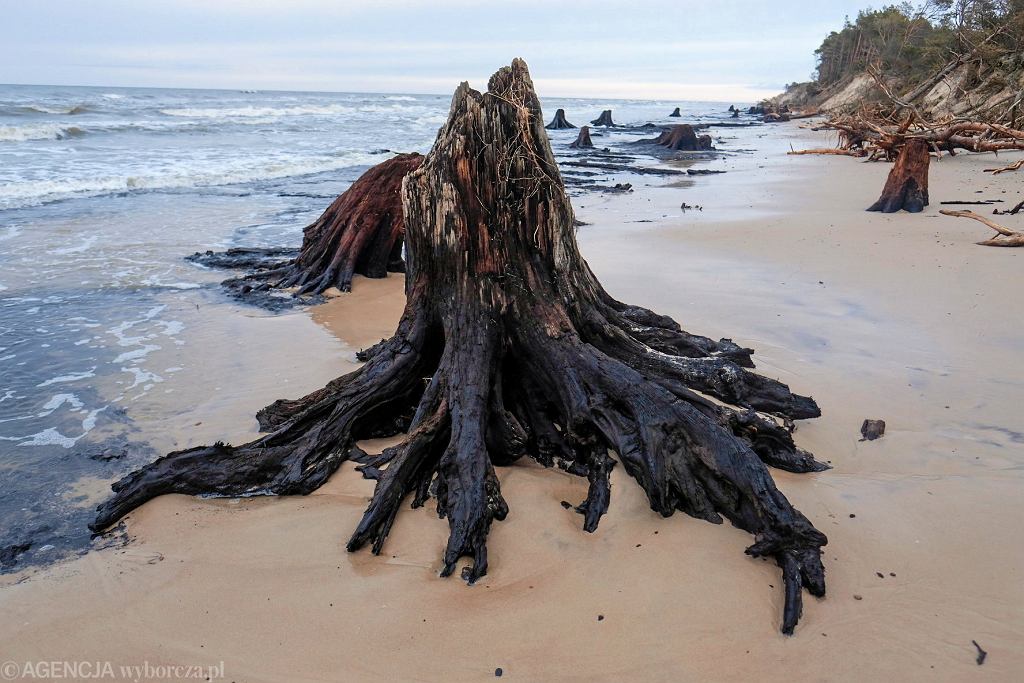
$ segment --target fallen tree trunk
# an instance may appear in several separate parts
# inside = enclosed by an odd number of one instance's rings
[[[813,148],[815,149],[793,150],[786,153],[789,155],[836,155],[858,157],[862,157],[867,156],[867,152],[863,150],[857,149],[827,148]]]
[[[913,138],[903,146],[895,163],[888,176],[880,198],[866,210],[892,214],[902,209],[912,213],[921,212],[928,203],[928,173],[930,157],[928,146],[923,139]]]
[[[603,110],[600,116],[596,119],[591,121],[591,125],[600,126],[612,127],[616,126],[612,119],[612,110]]]
[[[147,500],[165,493],[229,495],[304,494],[319,488],[346,458],[359,462],[364,476],[376,480],[375,494],[346,548],[352,552],[368,544],[379,554],[404,501],[420,506],[434,495],[439,515],[447,519],[450,533],[440,575],[452,575],[462,555],[473,558],[461,573],[471,583],[488,571],[486,540],[492,521],[504,519],[509,510],[494,470],[528,455],[546,466],[558,466],[589,481],[587,497],[577,508],[586,531],[595,531],[610,502],[611,451],[646,493],[652,509],[666,517],[678,511],[718,524],[727,519],[756,537],[747,554],[773,558],[782,569],[785,597],[782,630],[791,634],[801,613],[802,586],[818,597],[826,591],[820,550],[827,540],[777,489],[765,464],[800,473],[826,469],[796,445],[783,420],[818,416],[817,404],[778,382],[744,370],[734,360],[749,363],[749,352],[724,339],[718,342],[683,332],[672,319],[616,301],[602,288],[578,250],[572,211],[540,117],[541,111],[525,63],[517,60],[492,76],[484,95],[463,83],[455,92],[449,118],[421,168],[408,176],[402,188],[409,258],[408,303],[395,335],[363,353],[364,367],[297,401],[280,401],[261,412],[261,424],[275,431],[242,446],[215,445],[174,452],[114,484],[115,497],[100,506],[93,528],[101,531]],[[354,447],[357,439],[395,434],[407,430],[404,442],[371,456]]]
[[[570,148],[580,149],[587,148],[593,148],[594,146],[591,140],[589,126],[583,126],[580,131],[576,140],[570,144]]]
[[[577,127],[566,120],[564,109],[558,108],[554,117],[550,123],[545,127],[548,129],[572,129]]]
[[[998,233],[997,237],[991,239],[978,242],[976,244],[984,246],[1005,247],[1019,247],[1024,246],[1024,232],[1015,231],[1000,225],[989,219],[970,210],[940,210],[940,213],[947,216],[969,218],[980,222],[994,230]]]

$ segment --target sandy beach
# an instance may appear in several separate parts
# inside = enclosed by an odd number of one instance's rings
[[[581,252],[611,295],[671,316],[692,332],[753,346],[759,370],[816,399],[824,416],[798,424],[797,443],[834,467],[820,474],[771,473],[786,496],[830,538],[824,555],[829,595],[805,600],[803,619],[792,638],[777,631],[783,598],[777,566],[743,555],[750,535],[678,514],[666,520],[650,510],[642,491],[619,467],[613,472],[611,508],[595,535],[581,532],[581,517],[559,503],[584,499],[587,480],[527,463],[497,470],[511,514],[490,531],[490,573],[475,586],[436,577],[449,527],[428,507],[401,512],[380,556],[346,553],[343,544],[358,522],[374,487],[346,463],[326,485],[307,497],[229,500],[163,496],[127,517],[129,542],[40,570],[0,577],[2,660],[218,665],[230,681],[490,680],[496,672],[516,681],[721,680],[1014,680],[1024,676],[1024,517],[1023,300],[1017,295],[1024,252],[975,246],[991,232],[977,222],[939,216],[941,200],[1004,199],[1008,207],[1023,199],[1019,174],[986,175],[993,157],[962,155],[932,163],[930,206],[919,215],[865,213],[880,191],[889,166],[842,157],[786,156],[786,149],[825,146],[829,139],[794,122],[744,131],[723,130],[726,149],[758,149],[708,163],[726,174],[674,182],[647,175],[630,194],[587,195],[575,200]],[[305,313],[246,318],[238,335],[258,340],[268,326],[295,326],[297,340],[316,354],[265,346],[265,373],[235,368],[232,402],[209,397],[200,375],[225,372],[219,359],[196,368],[197,410],[154,425],[153,444],[176,448],[221,438],[239,442],[255,433],[254,411],[280,397],[294,397],[358,366],[353,352],[391,334],[405,304],[402,275],[357,280],[353,291]],[[879,441],[860,442],[859,427],[864,418],[885,419],[888,431]],[[84,483],[92,502],[105,482]],[[973,639],[989,654],[980,667]],[[682,201],[703,210],[679,210]]]

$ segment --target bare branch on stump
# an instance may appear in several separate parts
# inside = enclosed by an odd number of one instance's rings
[[[598,126],[612,127],[616,126],[612,119],[612,110],[603,110],[600,116],[596,119],[591,121],[591,125]]]
[[[572,129],[577,127],[566,120],[564,109],[558,108],[554,117],[550,123],[545,127],[548,129]]]
[[[570,148],[578,149],[589,148],[593,148],[594,146],[591,139],[589,126],[583,126],[580,130],[578,137],[574,142],[570,144]]]
[[[992,239],[977,242],[978,245],[1000,247],[1019,247],[1024,246],[1024,232],[1015,231],[1000,225],[989,219],[970,210],[940,210],[940,213],[947,216],[969,218],[980,222],[984,224],[997,232],[998,236]]]
[[[921,212],[928,203],[928,172],[930,157],[928,145],[923,139],[913,138],[904,145],[894,165],[889,174],[880,198],[866,210],[892,213],[903,209],[912,213]]]
[[[318,488],[346,458],[360,462],[363,475],[377,482],[371,502],[347,546],[351,552],[368,545],[380,553],[404,500],[420,507],[432,496],[451,533],[440,565],[443,577],[453,573],[461,556],[473,558],[461,575],[472,583],[488,570],[486,540],[491,523],[509,513],[494,470],[525,456],[589,479],[587,499],[578,507],[585,531],[594,531],[609,504],[610,451],[644,490],[652,509],[667,517],[677,511],[718,524],[726,519],[755,536],[747,554],[772,558],[782,569],[786,597],[781,630],[791,634],[802,610],[802,586],[818,597],[825,593],[821,548],[828,540],[777,489],[764,463],[798,473],[826,469],[794,443],[786,420],[818,416],[815,401],[792,393],[784,384],[747,371],[750,350],[683,332],[672,319],[614,300],[601,286],[577,248],[573,213],[543,125],[540,107],[525,63],[518,59],[492,76],[484,95],[463,83],[455,92],[448,120],[421,168],[407,176],[402,189],[409,259],[408,303],[395,335],[364,353],[365,366],[306,397],[274,404],[261,412],[261,423],[275,431],[250,443],[233,447],[222,444],[173,453],[114,484],[115,496],[101,506],[93,528],[100,531],[152,497],[171,492],[237,496],[303,494]],[[356,439],[404,432],[403,443],[373,457],[353,448]]]

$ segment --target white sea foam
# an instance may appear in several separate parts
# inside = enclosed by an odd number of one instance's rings
[[[24,437],[18,445],[21,446],[37,446],[56,445],[61,446],[67,449],[72,448],[81,437],[73,438],[64,435],[55,428],[51,427],[37,433]]]
[[[269,117],[348,114],[358,110],[350,105],[331,104],[329,105],[303,105],[284,107],[255,106],[214,108],[198,107],[169,108],[159,110],[162,114],[179,117],[216,119],[227,118]]]
[[[57,123],[35,123],[22,125],[6,126],[0,126],[0,142],[22,142],[32,140],[62,139],[81,136],[85,131],[80,127]]]
[[[68,404],[71,410],[79,410],[83,408],[83,403],[75,394],[61,393],[53,396],[42,408],[42,412],[38,413],[36,417],[45,417],[51,414],[64,405]]]
[[[83,238],[79,244],[69,247],[60,248],[49,251],[50,254],[57,255],[64,255],[83,252],[87,251],[95,244],[98,239],[98,235],[90,235]]]
[[[283,178],[330,171],[358,165],[369,165],[380,161],[380,157],[365,153],[353,152],[327,157],[323,156],[306,159],[250,159],[228,160],[210,164],[205,168],[183,169],[179,171],[157,168],[135,175],[99,176],[85,176],[72,179],[23,181],[0,184],[0,208],[16,208],[76,197],[95,196],[117,192],[155,190],[168,190],[226,185]]]
[[[58,376],[45,381],[37,385],[37,387],[42,387],[49,386],[54,384],[71,382],[94,377],[96,368],[95,366],[89,371]]]

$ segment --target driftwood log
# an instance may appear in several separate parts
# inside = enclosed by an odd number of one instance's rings
[[[880,198],[866,210],[892,214],[902,209],[912,213],[921,212],[928,203],[928,175],[930,155],[927,143],[918,137],[909,140],[902,148],[897,159],[889,173]]]
[[[578,149],[593,148],[594,146],[591,139],[589,126],[582,126],[576,140],[570,144],[570,148]]]
[[[546,127],[548,129],[572,129],[577,127],[566,120],[564,109],[560,108],[556,112],[553,119]]]
[[[681,108],[677,107],[669,114],[669,117],[681,117],[680,109]]]
[[[353,552],[369,544],[379,554],[405,500],[419,507],[433,497],[450,533],[439,573],[452,575],[463,555],[473,559],[461,573],[471,583],[488,571],[486,542],[490,525],[510,512],[494,470],[526,456],[589,480],[588,496],[577,508],[586,531],[595,531],[610,502],[609,473],[618,461],[644,490],[652,509],[666,517],[677,511],[718,524],[726,519],[755,536],[746,553],[773,559],[782,568],[785,603],[781,630],[791,634],[802,611],[802,587],[820,597],[825,591],[821,549],[827,538],[778,491],[765,464],[801,473],[827,468],[795,445],[786,421],[818,416],[818,405],[778,382],[745,370],[751,350],[683,332],[672,319],[616,301],[603,289],[578,250],[572,210],[541,119],[540,106],[524,61],[516,60],[493,75],[484,95],[463,84],[455,91],[449,117],[422,166],[407,177],[402,187],[409,261],[407,306],[394,336],[361,354],[365,365],[305,397],[273,404],[259,413],[262,426],[272,432],[240,447],[221,443],[171,453],[114,484],[115,495],[100,506],[93,528],[101,531],[152,497],[167,493],[233,496],[305,494],[319,488],[346,458],[357,461],[364,476],[376,480],[375,494],[347,546]],[[355,440],[404,432],[406,440],[376,456],[355,448]]]
[[[612,119],[612,110],[603,110],[599,117],[591,121],[591,125],[598,126],[612,127],[616,126]]]
[[[1007,247],[1020,247],[1024,246],[1024,232],[1012,230],[996,223],[990,219],[969,210],[940,210],[941,214],[953,217],[964,217],[979,221],[994,230],[999,234],[994,238],[976,243],[984,246]]]

